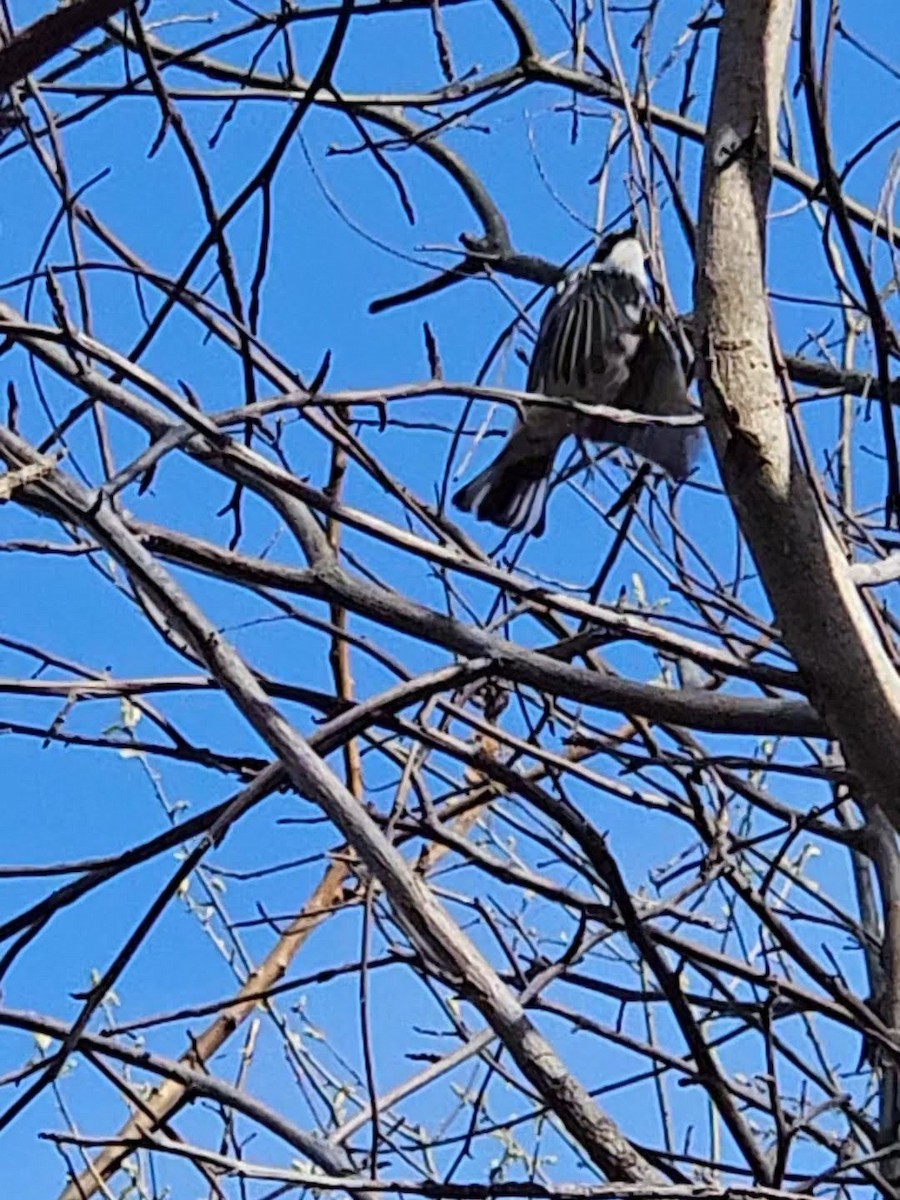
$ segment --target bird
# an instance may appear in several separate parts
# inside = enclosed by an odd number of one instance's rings
[[[634,225],[603,238],[590,263],[568,274],[557,286],[541,320],[529,368],[527,392],[564,401],[556,406],[524,402],[523,416],[494,461],[453,496],[453,505],[478,519],[512,531],[539,537],[545,532],[549,484],[558,447],[571,434],[588,441],[623,446],[660,468],[676,482],[688,477],[698,450],[699,432],[696,426],[625,423],[590,413],[590,407],[601,405],[652,415],[682,416],[696,413],[687,393],[685,376],[672,328],[650,295],[645,263],[647,256]]]

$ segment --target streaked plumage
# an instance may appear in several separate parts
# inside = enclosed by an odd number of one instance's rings
[[[647,289],[643,249],[631,231],[604,239],[591,264],[570,274],[558,287],[541,320],[528,376],[527,391],[548,397],[571,400],[580,405],[602,405],[656,415],[685,415],[693,412],[678,352],[662,315],[655,307]],[[563,406],[527,405],[524,417],[495,460],[452,498],[457,507],[504,528],[540,536],[544,530],[549,479],[559,445],[570,433],[590,441],[622,445],[661,467],[675,480],[685,479],[691,468],[699,440],[697,428],[620,423]]]

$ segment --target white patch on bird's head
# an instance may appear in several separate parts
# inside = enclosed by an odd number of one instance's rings
[[[626,237],[618,240],[613,244],[606,256],[596,265],[595,269],[604,270],[620,271],[631,275],[645,288],[647,287],[646,262],[646,253],[640,241],[634,237]]]

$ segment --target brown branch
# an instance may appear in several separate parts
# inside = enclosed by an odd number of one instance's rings
[[[501,981],[490,965],[372,819],[309,745],[275,709],[240,656],[185,593],[127,529],[102,496],[99,501],[55,468],[38,486],[66,519],[87,529],[153,597],[172,622],[185,631],[196,652],[242,714],[278,756],[296,790],[317,805],[331,819],[384,890],[399,924],[432,973],[475,1005],[503,1043],[521,1071],[587,1155],[609,1178],[635,1183],[660,1181],[662,1176],[597,1105],[526,1014],[519,999]],[[0,452],[15,468],[41,461],[29,446],[11,432],[0,430]]]
[[[490,659],[498,676],[625,714],[709,731],[820,736],[826,729],[805,701],[715,695],[698,688],[673,689],[627,680],[574,667],[457,621],[388,589],[350,575],[327,554],[308,569],[274,567],[265,559],[231,558],[232,566],[240,565],[243,581],[275,586],[336,603],[387,626],[470,657]],[[291,473],[268,463],[263,457],[225,437],[210,418],[194,410],[151,376],[106,351],[105,357],[140,380],[150,393],[188,422],[206,441],[197,457],[216,466],[236,482],[257,491],[280,509],[288,497],[307,498],[307,489]],[[51,368],[80,389],[85,389],[157,434],[169,432],[172,421],[149,404],[91,369],[74,370],[68,352],[52,340],[26,334],[21,340]],[[228,561],[228,552],[202,540],[160,531],[156,549],[206,570]],[[0,304],[0,316],[14,324],[18,314]]]
[[[40,18],[10,38],[0,51],[0,90],[6,91],[45,64],[56,55],[72,46],[78,39],[101,25],[116,13],[128,6],[131,0],[72,0]]]
[[[191,1048],[178,1061],[187,1068],[206,1071],[213,1057],[259,1005],[261,996],[281,979],[309,937],[341,900],[344,885],[350,873],[350,862],[336,860],[330,864],[318,885],[290,925],[259,966],[248,978],[232,1002],[198,1035],[191,1038]],[[141,1137],[175,1115],[190,1095],[183,1077],[171,1076],[156,1088],[146,1104],[146,1112],[137,1114],[126,1124],[112,1145],[105,1147],[80,1176],[71,1181],[60,1195],[59,1200],[86,1200],[97,1191],[99,1181],[113,1175],[130,1151],[121,1147],[131,1139]]]
[[[482,77],[463,89],[454,85],[429,93],[321,93],[318,98],[320,105],[338,108],[353,107],[358,114],[416,145],[420,151],[434,158],[456,180],[484,224],[488,246],[498,249],[509,244],[506,223],[483,184],[459,157],[435,140],[422,137],[423,130],[397,109],[414,105],[422,109],[471,98],[475,91],[498,92],[529,83],[550,84],[584,96],[600,99],[621,110],[628,102],[614,82],[598,74],[575,69],[551,59],[529,54],[518,63]],[[161,65],[172,64],[212,79],[302,99],[307,89],[295,80],[288,82],[276,75],[254,72],[250,78],[244,70],[207,54],[185,54],[154,37],[148,40]],[[634,100],[634,111],[640,122],[666,129],[693,143],[706,145],[709,127],[682,114],[641,100]],[[821,179],[784,160],[773,156],[773,174],[811,201],[823,199]],[[900,230],[860,202],[845,196],[843,205],[852,219],[892,245],[900,248]],[[126,30],[119,30],[123,41],[129,40]]]
[[[488,659],[499,677],[532,686],[544,692],[616,712],[712,732],[808,736],[823,736],[825,727],[805,701],[734,696],[695,688],[672,689],[605,675],[556,661],[550,655],[533,651],[432,610],[401,595],[349,575],[334,563],[307,570],[274,565],[265,560],[233,555],[210,542],[155,528],[146,543],[164,558],[218,575],[229,562],[231,577],[249,583],[266,585],[332,602],[335,598],[349,609],[396,630],[465,655]]]

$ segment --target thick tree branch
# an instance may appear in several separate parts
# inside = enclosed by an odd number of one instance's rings
[[[722,474],[764,582],[785,641],[809,686],[811,698],[843,749],[866,794],[884,808],[896,826],[900,826],[900,683],[890,654],[852,578],[845,553],[823,513],[816,491],[793,453],[771,349],[769,312],[765,291],[765,231],[777,116],[793,7],[793,0],[730,0],[723,19],[703,172],[695,306],[702,393],[709,427]]]
[[[74,0],[70,3],[63,4],[14,35],[0,51],[0,90],[5,91],[45,64],[57,54],[70,47],[79,38],[101,25],[116,13],[127,7],[130,0]]]
[[[432,973],[474,1005],[492,1027],[523,1074],[594,1163],[611,1179],[637,1183],[661,1182],[663,1177],[623,1135],[616,1124],[596,1106],[587,1091],[563,1064],[547,1040],[528,1017],[523,1006],[367,812],[271,702],[240,655],[126,527],[102,494],[93,496],[40,457],[13,433],[0,429],[0,452],[10,466],[45,466],[47,477],[38,485],[61,516],[87,529],[152,597],[169,621],[180,629],[243,716],[279,757],[296,791],[322,809],[383,888],[399,924]]]

